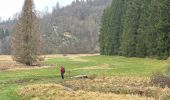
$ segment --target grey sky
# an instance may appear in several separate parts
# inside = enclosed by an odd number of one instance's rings
[[[1,4],[0,2],[0,17],[5,20],[6,19],[10,18],[8,17],[13,17],[14,14],[21,11],[24,1],[25,0],[0,0]],[[45,7],[48,7],[50,12],[52,9],[52,7],[54,7],[58,1],[60,4],[60,5],[64,6],[69,4],[73,1],[75,0],[34,0],[35,6],[36,6],[36,10],[41,11],[45,9]]]

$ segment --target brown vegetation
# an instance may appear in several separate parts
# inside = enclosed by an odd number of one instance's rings
[[[12,42],[12,51],[13,59],[18,62],[25,64],[28,66],[36,65],[38,61],[38,57],[40,54],[40,29],[38,17],[36,16],[36,12],[35,12],[33,0],[25,0],[25,2],[21,13],[14,28],[14,29],[11,40]]]
[[[56,66],[55,64],[53,65],[48,66],[44,65],[40,66],[34,66],[30,68],[30,66],[28,69],[28,66],[18,63],[12,59],[12,57],[8,55],[0,55],[0,70],[25,70],[34,69],[47,68]],[[87,62],[86,61],[88,60],[81,59],[78,57],[89,56],[100,55],[98,54],[79,54],[73,55],[69,54],[68,56],[67,54],[67,57],[75,61]],[[52,58],[56,58],[65,57],[61,54],[58,54],[54,55],[43,55],[39,57],[42,58],[44,60],[50,59]]]
[[[106,77],[102,76],[104,77],[98,77],[94,79],[76,80],[67,81],[63,83],[63,85],[72,88],[74,90],[81,90],[97,92],[106,93],[112,93],[121,95],[124,94],[139,95],[137,96],[148,97],[158,99],[159,97],[159,99],[166,94],[169,94],[170,92],[170,90],[168,89],[163,89],[158,87],[154,87],[150,84],[150,80],[149,78],[135,77],[116,76],[114,76]]]
[[[82,90],[74,91],[66,87],[60,86],[62,85],[54,84],[39,84],[37,85],[33,85],[25,87],[19,90],[19,94],[22,95],[23,98],[21,99],[39,100],[154,100],[153,98],[139,97],[141,96],[133,95],[125,95],[123,94],[119,95],[111,93],[106,93],[94,92],[86,91]]]

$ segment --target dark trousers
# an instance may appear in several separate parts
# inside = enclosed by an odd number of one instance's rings
[[[61,73],[61,76],[63,80],[64,78],[64,73]]]

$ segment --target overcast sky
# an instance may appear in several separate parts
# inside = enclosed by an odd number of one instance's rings
[[[5,20],[6,19],[10,18],[8,17],[13,17],[14,14],[21,11],[24,1],[25,0],[0,0],[0,17]],[[54,7],[58,1],[60,4],[60,5],[64,6],[69,4],[73,1],[75,0],[34,0],[35,6],[36,6],[36,10],[41,11],[45,9],[45,7],[48,7],[50,12],[52,9],[52,7]]]

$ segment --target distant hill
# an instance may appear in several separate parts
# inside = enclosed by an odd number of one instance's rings
[[[52,13],[48,13],[47,11],[37,13],[40,15],[40,20],[42,36],[42,52],[45,53],[92,53],[97,52],[99,51],[98,46],[98,38],[100,23],[101,18],[104,8],[108,6],[111,2],[113,0],[85,0],[87,1],[82,0],[78,0],[71,2],[73,3],[69,5],[61,8],[58,2],[55,7],[53,9]],[[15,24],[16,20],[8,20],[0,23],[0,29],[6,30],[6,28],[9,32],[9,36],[11,34],[13,27]],[[10,50],[9,41],[10,36],[7,37],[9,38],[5,38],[6,44],[2,43],[2,39],[0,39],[0,44],[7,46],[8,44],[8,47],[4,47],[8,49],[9,49],[9,50],[5,50],[8,55],[10,52]],[[2,52],[3,47],[0,45],[0,54],[4,54],[4,52]],[[64,35],[65,33],[69,33],[70,37],[69,38]]]

